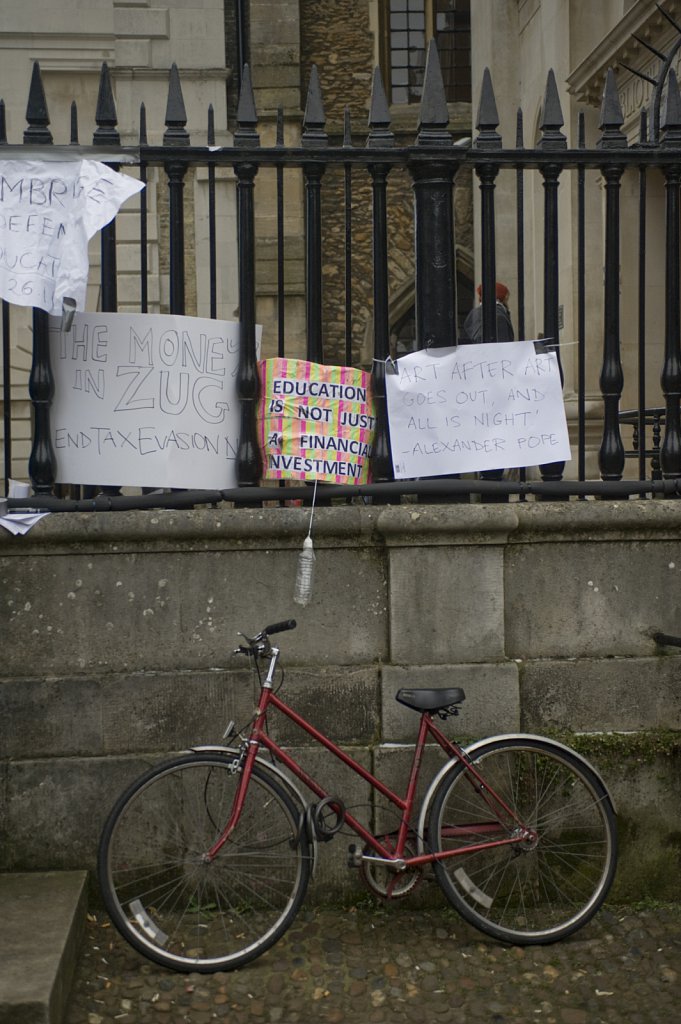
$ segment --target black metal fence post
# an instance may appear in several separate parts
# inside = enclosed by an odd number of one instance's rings
[[[541,166],[544,190],[544,320],[543,335],[555,350],[562,379],[559,343],[559,266],[558,258],[559,244],[558,191],[563,164],[557,160]],[[547,81],[541,126],[542,136],[538,144],[538,149],[559,152],[567,149],[567,140],[561,129],[564,123],[554,72],[550,70]],[[564,461],[540,465],[542,478],[545,482],[562,480],[564,471]]]
[[[170,313],[183,315],[185,311],[184,234],[184,207],[183,200],[184,180],[188,167],[187,162],[176,155],[165,162],[165,168],[168,179],[169,198],[170,248]],[[175,147],[189,147],[190,137],[185,127],[187,121],[179,74],[176,64],[171,66],[163,142],[164,146]]]
[[[638,246],[639,252],[638,275],[638,413],[637,435],[639,447],[638,466],[640,480],[645,479],[647,458],[646,387],[646,297],[647,227],[646,208],[647,174],[645,165],[640,165],[639,170],[639,189]],[[640,146],[647,145],[648,129],[647,113],[642,110],[640,121]]]
[[[620,433],[619,414],[620,400],[624,381],[620,345],[620,207],[619,203],[620,183],[624,168],[621,162],[605,162],[601,169],[605,184],[606,207],[605,218],[604,339],[600,384],[604,406],[604,432],[599,454],[599,463],[602,480],[621,480],[625,460],[624,449]],[[601,113],[601,136],[597,146],[605,151],[626,148],[626,138],[621,131],[623,120],[613,70],[608,70]]]
[[[3,397],[3,438],[4,444],[3,459],[5,494],[9,489],[9,482],[12,471],[12,427],[11,404],[10,337],[10,311],[9,304],[4,298],[0,304],[2,328],[2,353],[3,375],[2,393]],[[0,98],[0,146],[7,144],[5,102]]]
[[[577,173],[577,303],[576,316],[577,338],[577,379],[578,447],[578,480],[583,481],[586,475],[586,306],[585,302],[586,260],[586,172],[584,166],[579,166]],[[585,149],[585,123],[584,112],[578,114],[578,145],[580,149]]]
[[[387,358],[390,353],[387,208],[387,179],[391,166],[378,160],[369,165],[372,182],[373,210],[373,306],[374,350],[372,369],[372,385],[376,414],[376,421],[371,463],[373,481],[393,480],[393,471],[388,422],[385,375]],[[367,146],[389,149],[394,146],[394,135],[390,128],[390,114],[379,68],[374,73],[369,122],[370,129],[367,141]]]
[[[95,118],[97,127],[93,135],[93,146],[120,147],[120,135],[117,129],[117,116],[108,65],[104,62],[101,69],[98,97]],[[118,308],[117,281],[116,222],[114,217],[100,232],[101,271],[101,309],[105,312],[116,312]],[[119,486],[103,486],[102,492],[109,495],[122,493]],[[116,163],[109,164],[115,172],[121,167]]]
[[[304,164],[306,225],[305,243],[307,354],[308,361],[324,362],[322,311],[322,235],[321,180],[325,171],[325,163],[309,161]],[[309,81],[301,141],[304,148],[325,148],[328,144],[328,136],[324,130],[325,116],[317,66],[313,65]]]
[[[257,364],[255,327],[256,319],[255,294],[255,245],[254,180],[259,166],[254,152],[252,160],[239,160],[235,165],[237,180],[237,198],[240,338],[237,389],[240,401],[241,415],[239,446],[237,458],[237,479],[240,487],[256,487],[262,474],[262,461],[257,437],[256,418],[257,403],[260,391]],[[257,116],[249,66],[244,64],[237,115],[235,142],[238,146],[255,150],[261,145],[256,128]]]
[[[479,182],[481,202],[480,216],[481,222],[481,271],[482,339],[484,343],[497,341],[496,304],[496,253],[494,196],[496,179],[499,169],[498,163],[493,160],[476,162],[475,169]],[[501,150],[502,140],[497,130],[499,120],[490,72],[486,67],[483,76],[476,126],[478,133],[474,143],[474,150],[482,152]]]
[[[95,119],[97,127],[93,135],[93,145],[116,147],[120,146],[120,135],[117,129],[117,117],[108,65],[103,63],[101,73]],[[103,227],[100,234],[101,248],[101,309],[106,312],[116,312],[117,306],[116,218]],[[119,164],[111,164],[112,168],[117,171]]]
[[[0,305],[2,328],[2,345],[3,379],[2,391],[3,399],[3,440],[4,444],[3,459],[5,494],[9,489],[9,483],[12,473],[12,431],[11,398],[10,345],[10,311],[9,304],[3,299]]]
[[[439,60],[435,44],[431,41],[427,56],[416,148],[410,163],[414,190],[416,296],[415,301],[416,342],[418,348],[451,346],[457,344],[456,311],[456,280],[454,260],[453,182],[457,167],[451,160],[438,159],[438,155],[451,152],[453,141],[447,128],[449,117]]]
[[[661,376],[661,382],[666,404],[664,437],[661,444],[660,459],[662,473],[665,478],[675,478],[681,476],[681,426],[680,411],[681,389],[681,367],[680,280],[681,267],[679,229],[681,212],[679,198],[681,179],[681,163],[675,163],[665,169],[666,185],[666,205],[665,340],[664,363]],[[681,148],[681,100],[676,73],[671,69],[668,79],[667,96],[663,127],[664,135],[661,148]]]
[[[54,391],[54,379],[50,360],[48,315],[43,309],[33,308],[33,331],[32,362],[29,378],[29,393],[33,409],[33,436],[27,471],[35,494],[51,494],[56,474],[56,460],[50,433],[50,408]],[[49,127],[50,120],[38,61],[33,66],[26,116],[27,126],[23,138],[25,144],[51,145],[53,140]]]
[[[148,144],[146,118],[146,107],[143,101],[140,105],[139,120],[140,172],[140,180],[144,186],[140,193],[140,217],[139,221],[140,239],[140,311],[144,313],[148,312],[148,224],[147,220],[148,214],[148,180],[147,165],[142,151]]]

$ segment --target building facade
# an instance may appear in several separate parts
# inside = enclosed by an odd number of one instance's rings
[[[524,145],[532,147],[539,137],[547,70],[553,68],[564,119],[563,131],[568,147],[595,147],[601,125],[601,108],[608,69],[614,69],[627,144],[632,147],[641,145],[641,114],[647,119],[648,139],[658,129],[663,110],[652,110],[659,81],[663,107],[669,67],[679,71],[681,5],[650,0],[607,0],[598,4],[572,0],[511,0],[501,3],[471,4],[472,70],[474,93],[486,67],[491,70],[504,145],[514,145],[518,109],[523,113]],[[638,407],[641,367],[645,376],[645,405],[649,408],[662,406],[660,376],[664,358],[665,258],[665,178],[658,169],[648,172],[645,181],[645,224],[642,234],[640,210],[641,181],[638,168],[630,167],[622,176],[620,196],[620,346],[624,375],[621,409]],[[585,264],[586,402],[593,438],[589,476],[599,476],[594,454],[603,411],[599,379],[603,352],[605,179],[599,170],[587,171]],[[565,176],[560,185],[559,253],[560,339],[568,419],[575,422],[578,385],[577,348],[578,325],[577,276],[579,234],[576,179]],[[525,337],[540,337],[543,332],[543,188],[538,174],[526,174],[524,297]],[[510,286],[512,314],[518,315],[518,264],[516,244],[516,181],[509,172],[498,179],[496,211],[497,273]],[[640,254],[644,251],[645,309],[639,294]],[[477,275],[480,267],[479,233],[475,243]],[[639,357],[639,338],[643,335],[645,356]],[[585,134],[580,142],[580,120]]]
[[[163,138],[170,64],[178,64],[191,142],[208,142],[208,107],[213,111],[213,145],[232,145],[243,64],[250,66],[260,145],[298,146],[313,67],[318,73],[325,119],[319,130],[338,145],[361,145],[366,138],[374,68],[381,67],[394,146],[410,144],[418,131],[426,47],[432,37],[438,43],[452,140],[461,143],[474,136],[484,70],[490,68],[503,147],[534,146],[540,137],[547,73],[553,68],[564,121],[561,129],[569,146],[596,145],[605,76],[614,67],[628,145],[640,144],[641,112],[648,114],[649,131],[657,130],[661,111],[650,110],[659,83],[678,63],[680,5],[673,0],[610,0],[596,5],[580,0],[282,0],[165,0],[154,5],[123,0],[62,0],[44,31],[38,0],[6,0],[0,13],[0,97],[4,97],[7,140],[21,142],[32,65],[40,62],[54,143],[66,143],[73,136],[72,103],[76,103],[81,146],[92,143],[101,63],[110,66],[121,143],[134,147],[140,140],[143,101],[148,142],[159,145]],[[354,175],[349,221],[341,171],[328,171],[322,184],[325,361],[372,364],[371,276],[372,249],[370,184]],[[645,238],[640,235],[638,170],[626,170],[621,187],[621,351],[624,364],[623,409],[639,405],[639,251],[645,246],[645,405],[661,405],[659,380],[663,354],[665,182],[659,170],[647,176]],[[282,301],[288,355],[305,355],[305,202],[301,178],[263,167],[255,179],[256,286],[257,318],[263,325],[263,354],[275,354]],[[518,248],[518,176],[509,168],[495,182],[496,272],[511,290],[510,306],[518,337],[544,337],[544,185],[537,171],[523,171],[523,253]],[[587,413],[594,435],[589,475],[598,475],[596,453],[602,413],[604,180],[597,169],[587,172],[585,370]],[[415,346],[413,184],[402,171],[389,175],[389,308],[392,348],[397,354]],[[565,174],[560,182],[558,259],[561,349],[568,419],[577,422],[578,220],[575,177]],[[453,190],[458,324],[474,303],[474,287],[481,278],[480,193],[474,172],[459,173]],[[198,169],[185,179],[186,313],[207,316],[209,302],[206,254],[208,173]],[[229,167],[216,169],[217,248],[220,256],[215,315],[231,320],[238,315],[236,180]],[[26,392],[31,356],[30,318],[27,311],[12,306],[13,476],[24,477],[30,430],[30,408]],[[168,311],[168,199],[164,180],[157,170],[148,180],[148,312]],[[140,310],[138,206],[132,200],[118,216],[118,309]],[[98,238],[91,245],[90,309],[100,308]],[[349,272],[353,285],[349,309],[344,286]]]
[[[37,34],[33,27],[42,19],[38,3],[4,4],[0,19],[0,48],[3,52],[0,95],[5,97],[7,138],[11,143],[21,143],[33,63],[40,65],[54,143],[73,141],[72,110],[76,108],[81,146],[92,143],[101,64],[110,68],[120,139],[124,146],[138,145],[141,130],[151,145],[162,144],[170,64],[177,63],[192,145],[207,142],[207,110],[212,107],[215,145],[231,145],[244,63],[250,67],[261,145],[299,145],[308,84],[314,66],[321,77],[326,133],[331,141],[364,144],[374,68],[380,65],[390,99],[395,145],[412,142],[417,130],[426,46],[435,36],[443,48],[443,65],[453,137],[471,134],[469,0],[338,0],[280,0],[275,4],[253,0],[177,0],[157,5],[100,0],[94,4],[68,0],[52,13],[49,29]],[[304,199],[300,177],[287,174],[281,183],[278,209],[276,172],[262,168],[255,182],[257,319],[263,326],[263,354],[276,352],[282,261],[287,354],[305,355]],[[323,183],[325,361],[344,362],[349,347],[355,364],[371,364],[371,196],[368,182],[354,181],[352,204],[352,340],[348,340],[341,283],[346,270],[347,231],[342,210],[343,175],[330,172]],[[413,348],[414,250],[411,183],[397,172],[390,181],[389,271],[394,342]],[[186,313],[206,316],[209,302],[206,245],[207,174],[197,170],[185,179]],[[229,168],[216,172],[217,245],[220,256],[215,315],[229,320],[238,315],[236,240],[236,181]],[[147,312],[164,312],[169,309],[168,254],[168,199],[158,171],[147,182]],[[30,314],[24,309],[12,309],[13,476],[24,477],[30,439],[30,410],[26,393],[31,357]],[[127,203],[118,218],[118,310],[140,311],[139,203]],[[457,188],[455,200],[461,295],[467,308],[472,304],[472,246],[470,181]],[[98,238],[91,245],[88,309],[101,309]]]

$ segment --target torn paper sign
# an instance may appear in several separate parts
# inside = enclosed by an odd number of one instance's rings
[[[0,515],[0,527],[4,528],[14,535],[24,535],[31,529],[46,515],[50,515],[49,511],[39,513],[9,513],[5,515]]]
[[[55,315],[61,315],[63,298],[73,299],[78,310],[84,310],[88,271],[88,240],[99,230],[112,220],[124,201],[141,190],[145,184],[96,160],[76,160],[64,162],[33,160],[0,160],[0,297],[18,305],[39,307]]]

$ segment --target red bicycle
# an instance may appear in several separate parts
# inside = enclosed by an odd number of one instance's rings
[[[398,795],[281,699],[280,651],[269,642],[272,635],[295,627],[294,620],[270,625],[237,649],[257,667],[260,692],[252,722],[237,747],[199,747],[149,770],[124,792],[110,813],[100,841],[98,865],[103,898],[114,925],[135,949],[159,964],[178,971],[213,972],[238,968],[267,951],[291,925],[303,901],[319,843],[348,828],[362,844],[350,847],[350,865],[360,868],[373,891],[389,899],[409,892],[429,866],[448,900],[469,923],[504,943],[545,944],[567,937],[590,920],[604,901],[615,873],[617,844],[614,806],[601,776],[582,756],[552,739],[519,734],[489,738],[464,748],[447,738],[433,720],[456,714],[465,696],[462,688],[398,690],[396,700],[421,714],[406,795]],[[374,835],[345,807],[341,795],[330,793],[267,733],[269,712],[281,712],[395,806],[400,825],[389,835]],[[415,797],[426,741],[437,742],[449,757],[417,807]],[[296,778],[317,798],[311,802],[301,794]]]

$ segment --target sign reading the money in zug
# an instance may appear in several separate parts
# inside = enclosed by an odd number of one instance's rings
[[[238,323],[182,316],[100,313],[75,314],[70,331],[61,331],[61,319],[51,318],[50,351],[56,387],[51,412],[51,436],[57,462],[57,481],[66,483],[128,486],[223,489],[237,486],[235,465],[239,445],[240,409],[236,390],[239,344]]]

